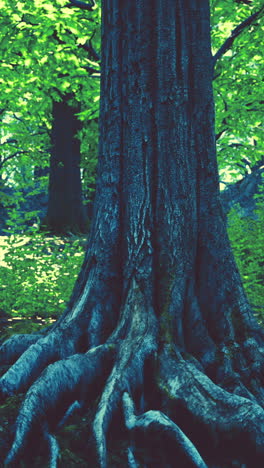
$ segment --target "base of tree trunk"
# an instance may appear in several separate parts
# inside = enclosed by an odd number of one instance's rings
[[[95,454],[97,466],[103,468],[109,466],[108,449],[109,427],[118,426],[126,443],[126,467],[220,467],[262,467],[264,460],[264,412],[261,406],[264,394],[261,379],[261,361],[257,343],[258,335],[215,354],[204,366],[195,355],[179,349],[172,343],[164,342],[153,311],[147,310],[144,296],[135,282],[128,296],[118,324],[114,331],[104,343],[85,350],[84,331],[88,324],[78,316],[69,323],[62,321],[42,335],[15,335],[1,346],[1,364],[14,363],[3,376],[0,382],[2,400],[18,392],[27,391],[18,415],[14,441],[5,463],[16,466],[28,446],[31,436],[37,434],[46,440],[46,445],[50,453],[50,467],[58,466],[59,448],[54,435],[74,412],[83,413],[97,401],[90,443]],[[83,444],[88,443],[89,434]]]
[[[41,336],[12,338],[1,347],[2,363],[14,362],[0,381],[1,398],[27,391],[17,419],[14,441],[6,460],[7,464],[17,464],[28,444],[30,433],[41,433],[49,448],[51,468],[57,467],[59,451],[55,436],[58,427],[64,424],[71,413],[96,405],[92,428],[91,441],[96,461],[94,467],[109,468],[109,441],[113,424],[121,430],[127,446],[124,468],[156,468],[158,458],[160,468],[208,467],[213,468],[260,468],[264,466],[264,444],[263,331],[256,324],[248,305],[228,241],[220,199],[215,148],[214,111],[212,87],[212,54],[210,44],[210,14],[208,1],[116,1],[104,0],[102,11],[101,99],[98,174],[91,232],[85,259],[68,308],[58,322]]]

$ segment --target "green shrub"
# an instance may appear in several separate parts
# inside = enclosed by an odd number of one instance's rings
[[[84,238],[73,238],[45,237],[44,234],[35,233],[31,235],[13,235],[0,238],[2,245],[0,243],[0,301],[1,307],[5,313],[12,317],[29,317],[56,318],[63,312],[72,292],[73,287],[82,264],[84,256]],[[264,309],[263,305],[264,289],[264,281],[263,268],[264,264],[262,235],[264,222],[264,211],[259,207],[256,211],[256,219],[240,218],[237,211],[234,207],[228,216],[228,231],[232,247],[247,295],[258,320],[264,323]]]
[[[0,260],[0,298],[1,308],[9,315],[15,317],[34,317],[38,316],[46,318],[52,317],[57,318],[65,308],[66,303],[69,299],[83,260],[84,254],[83,239],[46,238],[43,234],[35,234],[31,236],[13,235],[5,238],[5,244],[2,248],[2,260]]]
[[[256,219],[244,218],[240,218],[237,209],[233,207],[228,216],[228,232],[237,265],[240,272],[246,293],[253,310],[259,322],[264,323],[264,273],[263,269],[264,265],[263,240],[264,216],[264,211],[260,204],[256,211]]]

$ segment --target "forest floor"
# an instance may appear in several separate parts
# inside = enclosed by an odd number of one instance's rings
[[[61,238],[49,237],[36,239],[29,236],[21,236],[15,239],[19,242],[15,244],[10,243],[10,236],[0,236],[0,343],[15,333],[28,333],[35,332],[48,325],[58,317],[63,310],[71,293],[75,279],[80,269],[85,249],[86,237]],[[87,407],[84,413],[77,412],[70,416],[64,426],[57,430],[55,435],[60,449],[58,468],[97,468],[94,455],[91,435],[93,419],[98,401]],[[19,394],[0,403],[0,468],[4,467],[4,460],[12,444],[15,430],[16,418],[25,394]],[[114,422],[109,431],[109,441],[108,445],[109,459],[109,468],[127,468],[127,449],[125,428]],[[16,468],[49,468],[49,459],[47,445],[44,440],[37,439],[31,441],[26,452]],[[256,272],[256,283],[260,282],[259,275],[259,266],[261,262],[261,257],[258,253],[251,262]],[[244,268],[244,278],[253,277],[247,261]],[[261,293],[257,290],[257,300],[252,294],[252,303],[261,302]],[[167,468],[157,459],[155,466],[147,464],[153,468]],[[0,371],[0,376],[7,370],[8,366],[1,366]],[[260,322],[264,323],[263,315],[259,314]],[[16,303],[21,296],[25,302]],[[251,249],[247,255],[250,260]],[[38,310],[41,303],[42,311]],[[249,244],[245,240],[247,249]],[[36,277],[38,281],[34,283]]]
[[[91,438],[93,417],[96,409],[97,401],[83,413],[77,412],[69,417],[66,424],[56,431],[56,439],[58,443],[60,451],[58,463],[58,468],[96,468]],[[0,468],[4,467],[4,461],[12,444],[14,435],[16,419],[25,394],[19,394],[9,398],[5,402],[0,404]],[[16,464],[16,468],[50,468],[48,449],[44,440],[37,438],[28,442],[28,448],[18,464]],[[125,468],[127,464],[125,443],[122,439],[122,433],[114,428],[110,428],[109,451],[109,468]],[[36,319],[28,319],[20,320],[14,319],[1,326],[0,338],[5,337],[13,332],[12,328],[14,327],[16,332],[30,331],[31,321],[32,323],[32,328],[35,332]],[[2,366],[0,369],[0,376],[4,374],[9,366]],[[45,321],[37,320],[38,324],[41,329],[46,324]]]
[[[60,449],[60,455],[58,464],[58,468],[72,468],[76,467],[85,468],[94,468],[96,465],[92,457],[89,439],[90,439],[93,409],[89,408],[84,414],[75,414],[69,417],[66,425],[56,432],[56,436]],[[15,428],[15,424],[19,409],[25,394],[18,394],[0,403],[0,468],[4,467],[4,460],[12,444]],[[12,335],[18,333],[28,333],[35,332],[48,325],[55,319],[36,315],[27,317],[18,315],[12,316],[2,309],[0,303],[0,344]],[[49,468],[49,457],[47,447],[44,440],[36,440],[36,444],[32,441],[20,462],[15,466],[18,468]],[[11,248],[10,240],[10,236],[0,236],[0,267],[10,268],[7,262],[9,252]],[[31,237],[27,236],[20,236],[18,241],[15,246],[18,248],[25,246],[30,242]],[[119,461],[112,456],[113,460],[111,464],[111,468],[120,468],[125,466],[124,461]],[[59,253],[59,245],[64,243],[59,239],[45,239],[50,244],[56,243],[56,247]],[[0,376],[4,374],[9,366],[2,366],[0,369]]]

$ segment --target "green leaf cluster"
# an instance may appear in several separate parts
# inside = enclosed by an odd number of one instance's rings
[[[228,218],[228,232],[236,262],[239,270],[248,299],[256,317],[260,323],[264,323],[264,259],[263,242],[264,216],[263,199],[261,199],[255,212],[256,219],[251,219],[247,217],[241,218],[239,214],[239,207],[234,207],[230,212]]]
[[[80,108],[79,117],[83,122],[84,131],[80,132],[82,156],[81,161],[83,184],[94,182],[97,157],[97,144],[98,134],[97,125],[99,105],[99,81],[98,77],[99,63],[89,48],[91,42],[96,55],[100,49],[100,10],[99,5],[90,12],[67,7],[68,0],[31,0],[11,2],[10,0],[1,0],[0,32],[0,63],[1,67],[0,84],[0,117],[1,121],[0,184],[15,188],[20,195],[23,191],[23,183],[32,184],[32,189],[37,186],[33,175],[35,167],[42,168],[48,167],[50,152],[50,134],[52,126],[52,102],[61,100],[65,94],[72,96],[72,104]],[[7,201],[5,196],[0,201],[5,206]],[[16,212],[13,205],[12,212]],[[88,71],[90,67],[94,72]]]
[[[221,179],[231,181],[243,176],[245,172],[240,162],[245,158],[251,166],[261,159],[264,149],[262,118],[263,112],[263,85],[262,80],[264,73],[264,62],[261,53],[264,29],[263,11],[257,18],[236,37],[231,47],[216,63],[214,73],[214,90],[216,109],[216,133],[219,137],[217,141],[218,160]],[[211,0],[212,48],[213,56],[221,47],[234,29],[254,13],[260,11],[263,6],[263,2],[257,0],[249,4],[237,3],[232,0]]]
[[[84,257],[84,247],[82,239],[77,239],[48,238],[41,234],[36,234],[29,236],[13,235],[9,237],[2,238],[0,261],[0,298],[1,308],[12,317],[28,317],[57,318],[65,308],[70,296]]]

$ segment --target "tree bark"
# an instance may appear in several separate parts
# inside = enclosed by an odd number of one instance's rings
[[[256,163],[253,167],[250,167],[250,172],[246,173],[246,166],[244,177],[236,182],[228,185],[226,187],[221,193],[221,199],[224,210],[226,214],[230,211],[232,207],[235,207],[241,217],[248,217],[254,219],[257,217],[255,211],[257,207],[256,195],[260,196],[263,182],[264,164],[264,155],[261,160]],[[242,164],[239,165],[243,168]]]
[[[50,440],[52,466],[56,466],[57,449],[50,434],[76,402],[85,408],[94,380],[100,382],[98,393],[100,397],[93,425],[93,440],[99,468],[108,467],[107,443],[108,429],[113,418],[126,427],[127,447],[127,467],[253,467],[261,467],[264,459],[263,360],[263,332],[257,325],[247,302],[229,244],[221,207],[215,149],[210,38],[209,5],[208,0],[157,0],[150,2],[122,0],[104,0],[102,11],[102,68],[99,159],[98,176],[93,221],[86,257],[67,309],[58,322],[41,337],[14,338],[2,346],[3,360],[11,360],[17,346],[25,351],[1,379],[1,397],[29,389],[18,417],[15,439],[6,462],[16,461],[26,446],[28,435],[37,424]]]
[[[50,174],[49,185],[49,193],[47,215],[43,222],[52,233],[59,234],[63,234],[71,232],[87,232],[87,222],[82,201],[82,192],[80,170],[80,143],[77,137],[77,133],[80,127],[80,124],[76,116],[77,109],[74,109],[69,103],[70,96],[64,96],[63,100],[59,102],[53,102],[53,119],[51,141]]]

